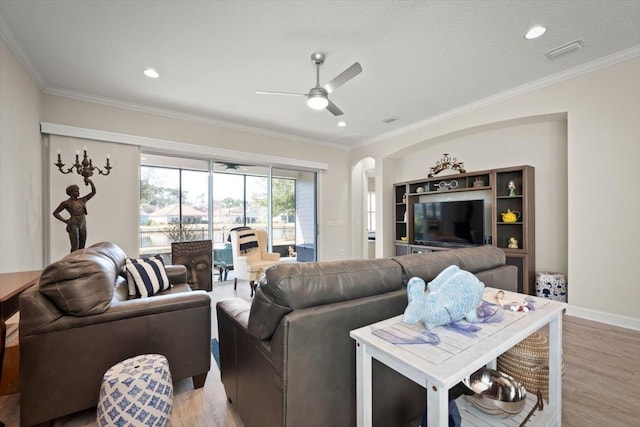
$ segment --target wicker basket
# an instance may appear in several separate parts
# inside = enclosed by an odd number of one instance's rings
[[[544,399],[548,401],[549,387],[548,353],[549,349],[548,338],[537,332],[531,335],[497,358],[497,369],[502,372],[520,381],[529,393],[535,394],[539,388],[541,391]]]

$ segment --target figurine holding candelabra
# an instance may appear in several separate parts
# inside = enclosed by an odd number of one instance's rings
[[[69,198],[59,204],[52,214],[57,219],[66,224],[66,230],[69,236],[71,248],[71,252],[85,247],[87,235],[86,222],[86,217],[87,213],[86,204],[96,193],[96,187],[91,179],[96,169],[100,175],[109,175],[112,168],[108,153],[104,168],[105,172],[98,167],[93,166],[92,159],[88,157],[85,145],[82,162],[79,158],[79,152],[76,152],[75,159],[75,163],[67,169],[64,169],[65,164],[61,161],[61,152],[57,153],[57,162],[54,164],[62,174],[70,174],[75,170],[76,173],[83,176],[85,185],[91,187],[91,192],[80,198],[80,189],[78,185],[71,185],[66,188],[66,192]],[[59,214],[65,210],[69,213],[69,218],[65,218]]]

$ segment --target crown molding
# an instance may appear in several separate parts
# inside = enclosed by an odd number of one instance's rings
[[[21,65],[22,65],[41,91],[46,87],[43,79],[38,72],[36,68],[24,53],[24,50],[18,40],[15,36],[9,25],[5,22],[4,15],[0,12],[0,38],[2,38],[10,50],[16,57]]]
[[[348,151],[350,148],[338,143],[333,143],[282,132],[261,128],[243,125],[227,121],[218,120],[210,117],[185,113],[175,110],[165,109],[127,102],[105,97],[100,97],[95,95],[53,87],[47,87],[43,78],[37,71],[37,69],[24,53],[24,50],[14,33],[6,23],[3,14],[0,13],[0,36],[39,88],[45,94],[64,97],[81,101],[89,102],[176,119],[183,120],[235,130],[258,135],[284,139],[291,141],[325,146],[344,151]]]
[[[610,66],[636,57],[640,56],[640,44],[632,47],[573,68],[517,87],[468,104],[458,108],[431,117],[424,120],[371,139],[356,145],[359,147],[390,139],[470,112],[476,110],[528,93]]]
[[[41,133],[46,134],[94,140],[131,145],[147,148],[159,153],[189,155],[198,155],[225,161],[246,161],[248,153],[239,151],[169,140],[106,131],[45,122],[40,122]],[[261,154],[250,152],[251,161],[260,164],[291,167],[308,170],[328,170],[328,164],[319,162]]]
[[[289,140],[290,141],[326,146],[337,149],[348,150],[348,148],[338,144],[295,135],[262,128],[238,124],[233,122],[220,120],[205,116],[180,112],[176,110],[165,109],[146,105],[122,101],[116,99],[98,96],[82,92],[72,91],[60,88],[44,88],[43,93],[54,96],[58,96],[85,102],[89,102],[114,107],[181,120],[189,121],[212,126],[220,127],[257,135]]]

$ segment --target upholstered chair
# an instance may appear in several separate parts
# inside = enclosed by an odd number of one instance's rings
[[[280,262],[280,254],[267,252],[267,234],[265,230],[249,229],[238,229],[230,232],[232,246],[234,270],[235,274],[234,289],[237,289],[237,280],[240,279],[249,281],[251,288],[251,296],[253,296],[257,281],[266,269]]]

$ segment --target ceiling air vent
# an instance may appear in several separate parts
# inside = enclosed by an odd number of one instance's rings
[[[365,135],[353,132],[350,132],[340,137],[341,140],[355,142],[362,142],[366,139]]]
[[[399,118],[396,116],[391,116],[381,120],[385,123],[391,123],[397,120]]]
[[[559,56],[570,52],[584,47],[584,42],[580,39],[576,39],[578,40],[573,41],[549,51],[545,54],[550,60]]]

